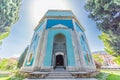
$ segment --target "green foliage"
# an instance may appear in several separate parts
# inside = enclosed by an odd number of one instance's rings
[[[9,31],[7,32],[2,33],[4,34],[0,34],[0,46],[2,44],[2,40],[7,37],[9,37],[7,36],[11,33]]]
[[[118,70],[113,70],[107,69],[109,70],[104,69],[100,71],[100,74],[96,75],[95,78],[97,78],[99,80],[120,80],[120,71]]]
[[[10,77],[8,76],[3,76],[5,77],[0,77],[0,80],[10,80]]]
[[[4,76],[0,76],[0,80],[22,80],[28,77],[28,74],[26,73],[21,72],[18,70],[15,71],[11,74],[13,75]]]
[[[0,62],[0,70],[12,70],[16,67],[17,63],[18,62],[12,62],[8,60],[10,59],[2,59]]]
[[[101,69],[101,72],[104,73],[112,74],[116,75],[120,75],[120,70],[116,70],[108,69]]]
[[[20,7],[21,2],[20,4],[21,0],[0,0],[0,44],[2,44],[2,39],[6,38],[9,34],[11,27],[14,23],[18,21],[18,15]]]
[[[109,43],[111,40],[111,38],[109,37],[110,36],[105,33],[102,33],[99,37],[103,42],[105,46],[105,48],[104,48],[107,52],[108,53],[112,55],[114,55],[115,54],[113,49],[111,45]]]
[[[23,64],[28,50],[29,46],[27,47],[26,48],[22,54],[21,55],[18,62],[17,67],[20,68],[21,68]]]
[[[102,64],[103,64],[103,60],[100,56],[99,54],[92,54],[93,59],[98,62]]]
[[[8,79],[11,80],[21,80],[25,79],[28,75],[27,73],[19,72],[21,71],[17,71],[13,74],[15,75]]]
[[[0,35],[0,40],[1,40],[5,38],[9,35],[9,32],[6,32]]]
[[[115,56],[114,60],[119,66],[120,64],[120,56],[116,57]]]
[[[119,56],[120,54],[120,1],[118,0],[88,0],[87,4],[85,6],[86,12],[87,10],[89,14],[89,18],[93,19],[96,23],[98,27],[98,29],[102,31],[102,36],[101,34],[100,39],[104,42],[105,48],[105,49],[107,52],[116,56]]]
[[[99,80],[106,80],[106,79],[108,75],[108,74],[100,72],[100,73],[95,76],[94,78],[97,78]]]
[[[120,80],[120,75],[110,74],[106,80]]]

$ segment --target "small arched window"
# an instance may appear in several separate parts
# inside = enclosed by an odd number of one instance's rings
[[[32,53],[31,53],[28,60],[28,62],[29,64],[32,59]]]
[[[83,35],[81,35],[82,41],[85,41]]]
[[[86,54],[88,62],[90,62],[90,59],[88,53]]]

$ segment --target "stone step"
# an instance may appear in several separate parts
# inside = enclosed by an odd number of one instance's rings
[[[66,71],[63,69],[57,69],[54,71]]]
[[[49,74],[70,74],[70,72],[49,72]]]
[[[88,72],[71,72],[66,70],[60,71],[56,71],[54,70],[50,72],[43,72],[37,71],[39,72],[33,72],[29,73],[30,75],[29,79],[30,78],[39,78],[44,79],[42,78],[48,79],[52,79],[50,80],[55,79],[73,79],[78,77],[85,78],[87,76],[92,76],[90,74],[92,73]]]
[[[53,75],[51,76],[52,75],[46,77],[57,77],[55,78],[60,77],[73,77],[71,76],[64,76],[60,75],[62,76],[58,75]]]
[[[47,77],[44,79],[73,79],[73,77]]]
[[[64,74],[66,73],[60,74],[56,74],[52,73],[54,74],[48,74],[48,76],[55,76],[53,75],[58,76],[73,76],[70,74]]]
[[[46,78],[47,79],[72,79],[73,78],[72,74],[66,71],[60,71],[62,72],[54,71],[52,72],[50,72]]]
[[[52,76],[47,76],[46,79],[52,79],[50,78],[59,79],[64,79],[69,78],[70,79],[74,77],[70,76],[63,76],[57,75],[59,76],[54,75]]]

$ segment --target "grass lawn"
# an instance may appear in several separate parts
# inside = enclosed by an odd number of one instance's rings
[[[109,74],[107,79],[105,80],[120,80],[120,75],[110,74]]]
[[[10,79],[11,71],[10,70],[6,71],[4,71],[0,70],[0,80],[9,80]]]
[[[14,71],[0,71],[0,80],[23,80],[27,74],[23,73],[22,73],[18,70]]]
[[[0,76],[0,80],[9,80],[10,76]]]
[[[105,69],[107,70],[104,69],[102,70],[101,70],[99,75],[98,75],[95,77],[99,80],[120,80],[120,70],[111,70]]]
[[[120,70],[114,70],[103,69],[99,72],[109,73],[108,74],[120,75]]]

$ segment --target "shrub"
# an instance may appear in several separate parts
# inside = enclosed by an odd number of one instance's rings
[[[26,78],[27,77],[27,73],[19,72],[21,71],[17,71],[15,72],[14,72],[13,76],[9,79],[12,80],[22,80]]]

